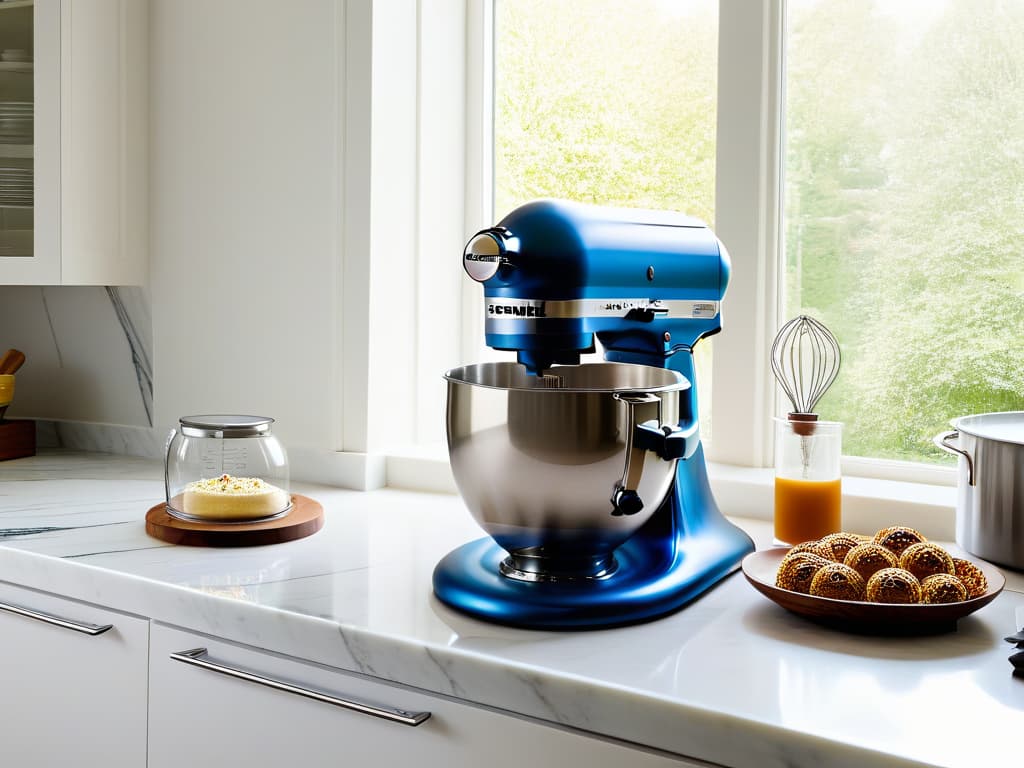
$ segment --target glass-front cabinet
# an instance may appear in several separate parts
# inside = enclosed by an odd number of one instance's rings
[[[0,0],[0,284],[138,285],[146,283],[147,243],[147,32],[148,0]]]
[[[34,252],[33,231],[34,172],[34,99],[35,39],[34,8],[32,0],[11,0],[0,3],[0,164],[0,256],[20,259],[32,257]]]

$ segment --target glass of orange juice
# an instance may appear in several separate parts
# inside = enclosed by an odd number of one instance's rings
[[[792,545],[841,531],[841,477],[840,468],[842,423],[825,421],[801,421],[788,418],[775,418],[774,536],[777,543]]]

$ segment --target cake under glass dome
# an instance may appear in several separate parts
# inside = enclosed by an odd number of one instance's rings
[[[271,431],[273,418],[258,416],[214,414],[182,417],[168,437],[165,461],[166,506],[169,514],[184,520],[218,522],[251,522],[270,519],[286,514],[291,506],[288,460],[285,449]]]

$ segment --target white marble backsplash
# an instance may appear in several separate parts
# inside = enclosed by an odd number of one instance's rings
[[[0,352],[11,347],[25,352],[26,362],[17,374],[15,398],[6,417],[145,427],[153,426],[152,324],[148,296],[142,287],[64,286],[0,286]]]
[[[166,430],[144,427],[64,421],[36,420],[37,446],[41,448],[61,448],[69,450],[122,455],[162,460],[165,448]]]

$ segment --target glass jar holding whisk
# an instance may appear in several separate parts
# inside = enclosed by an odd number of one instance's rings
[[[841,478],[840,463],[842,443],[842,423],[831,421],[794,420],[787,417],[775,418],[775,478],[774,501],[774,535],[777,542],[791,545],[820,538],[828,534],[842,531],[841,506]]]
[[[783,390],[793,405],[793,412],[775,420],[774,534],[776,542],[791,545],[816,539],[842,530],[841,499],[841,480],[842,426],[840,422],[820,420],[813,409],[838,375],[840,363],[839,343],[828,329],[817,320],[802,315],[784,324],[772,346],[772,368]]]

